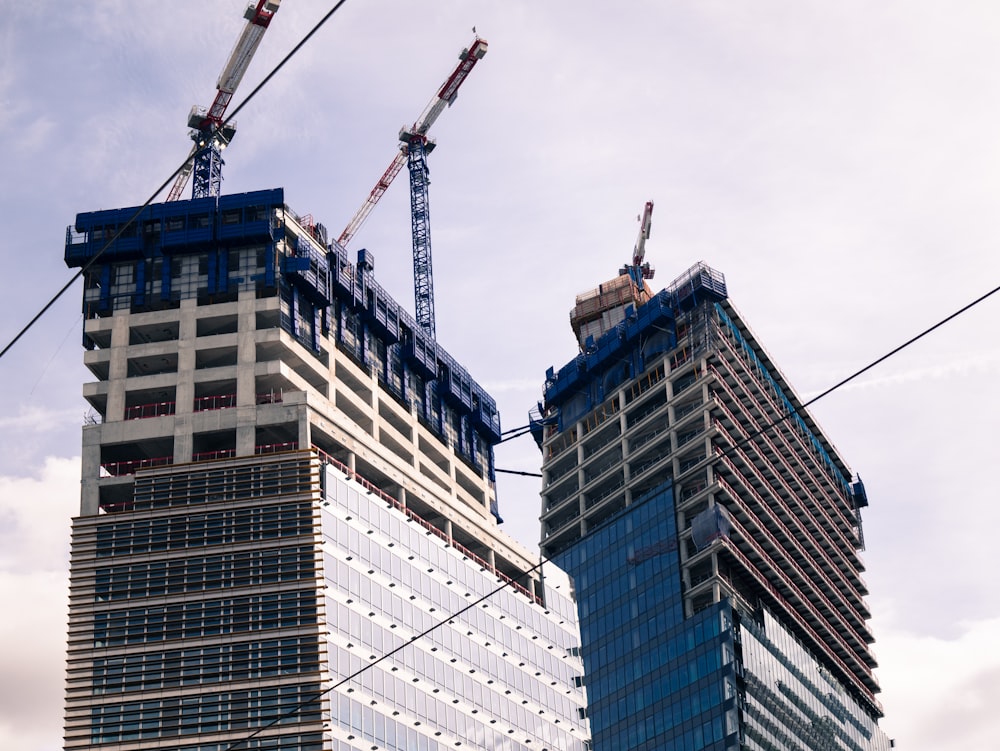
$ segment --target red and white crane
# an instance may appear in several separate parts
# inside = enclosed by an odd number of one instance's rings
[[[426,143],[426,134],[445,108],[449,106],[455,101],[458,91],[477,62],[486,54],[488,45],[486,41],[477,36],[472,44],[460,53],[458,65],[437,92],[411,127],[401,129],[400,136],[401,143],[399,150],[358,211],[338,238],[338,242],[345,247],[364,223],[377,203],[406,163],[409,152],[409,143],[417,137]]]
[[[217,93],[211,106],[207,108],[192,107],[187,124],[192,130],[190,134],[195,143],[183,170],[179,173],[167,197],[167,201],[177,200],[194,172],[193,198],[218,195],[221,187],[221,151],[231,141],[236,129],[235,123],[224,124],[226,110],[282,0],[256,0],[249,4],[244,13],[247,21],[217,81]]]

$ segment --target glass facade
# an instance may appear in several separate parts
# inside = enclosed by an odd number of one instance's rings
[[[546,568],[541,594],[505,583],[494,570],[379,495],[310,452],[233,461],[224,469],[210,465],[163,469],[137,479],[135,498],[126,511],[76,519],[71,614],[67,748],[114,747],[142,749],[166,742],[199,741],[189,749],[220,749],[275,721],[255,748],[417,751],[437,751],[462,745],[510,751],[583,751],[590,744],[575,606],[568,577],[552,565]],[[287,495],[261,500],[251,477],[284,477]],[[294,512],[270,514],[268,508],[290,508]],[[212,493],[187,492],[192,488],[212,488]]]
[[[892,743],[874,721],[840,684],[768,610],[762,610],[755,615],[739,617],[738,650],[741,656],[741,681],[746,685],[742,694],[745,723],[746,748],[768,751],[775,749],[816,749],[820,751],[847,749],[851,751],[888,751]]]
[[[572,575],[577,592],[591,727],[595,749],[676,749],[680,751],[738,748],[733,634],[727,606],[720,602],[684,621],[673,487],[667,482],[555,558],[555,563]]]
[[[503,582],[487,569],[389,504],[376,500],[334,468],[327,467],[323,511],[323,565],[331,678],[351,676],[387,653],[400,650],[336,689],[331,699],[332,722],[339,738],[366,748],[431,751],[463,745],[487,749],[572,751],[586,749],[588,737],[578,635],[568,579],[553,567],[547,568],[544,602],[509,586],[454,618],[447,618],[501,587]]]

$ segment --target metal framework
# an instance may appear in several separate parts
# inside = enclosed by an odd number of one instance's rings
[[[213,137],[204,147],[197,151],[192,161],[193,169],[192,198],[200,198],[219,195],[221,190],[223,160],[221,153],[221,147]]]
[[[429,173],[426,161],[426,156],[430,149],[425,137],[417,136],[408,143],[408,167],[410,178],[411,218],[416,322],[431,338],[435,338],[435,320],[429,213]]]

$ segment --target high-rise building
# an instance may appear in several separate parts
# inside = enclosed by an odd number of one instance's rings
[[[542,551],[573,577],[579,607],[590,721],[595,751],[729,749],[883,751],[891,744],[876,722],[881,715],[859,550],[863,547],[860,509],[868,504],[864,490],[729,300],[723,274],[699,263],[656,295],[650,291],[637,247],[636,261],[616,278],[578,297],[570,319],[582,352],[562,368],[547,373],[543,402],[533,417],[534,432],[543,454]]]
[[[565,575],[516,543],[499,529],[492,449],[501,436],[495,401],[374,281],[372,255],[362,250],[355,265],[313,220],[292,213],[281,189],[79,214],[65,241],[66,264],[84,268],[84,361],[97,380],[83,387],[93,413],[83,432],[81,513],[73,524],[65,749],[222,751],[231,747],[284,751],[444,750],[458,747],[574,751],[589,745],[575,604]]]

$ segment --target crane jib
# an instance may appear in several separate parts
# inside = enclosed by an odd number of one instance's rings
[[[487,46],[484,40],[477,40],[462,58],[462,62],[445,83],[439,92],[438,97],[450,103],[454,98],[458,89],[478,61],[486,54]]]
[[[414,135],[424,137],[443,109],[454,101],[458,89],[478,61],[486,54],[488,47],[486,40],[476,37],[470,47],[462,50],[459,56],[460,62],[452,72],[410,129],[401,132],[401,136]],[[404,144],[394,158],[365,201],[342,232],[338,240],[345,247],[365,221],[407,159],[407,148]]]

